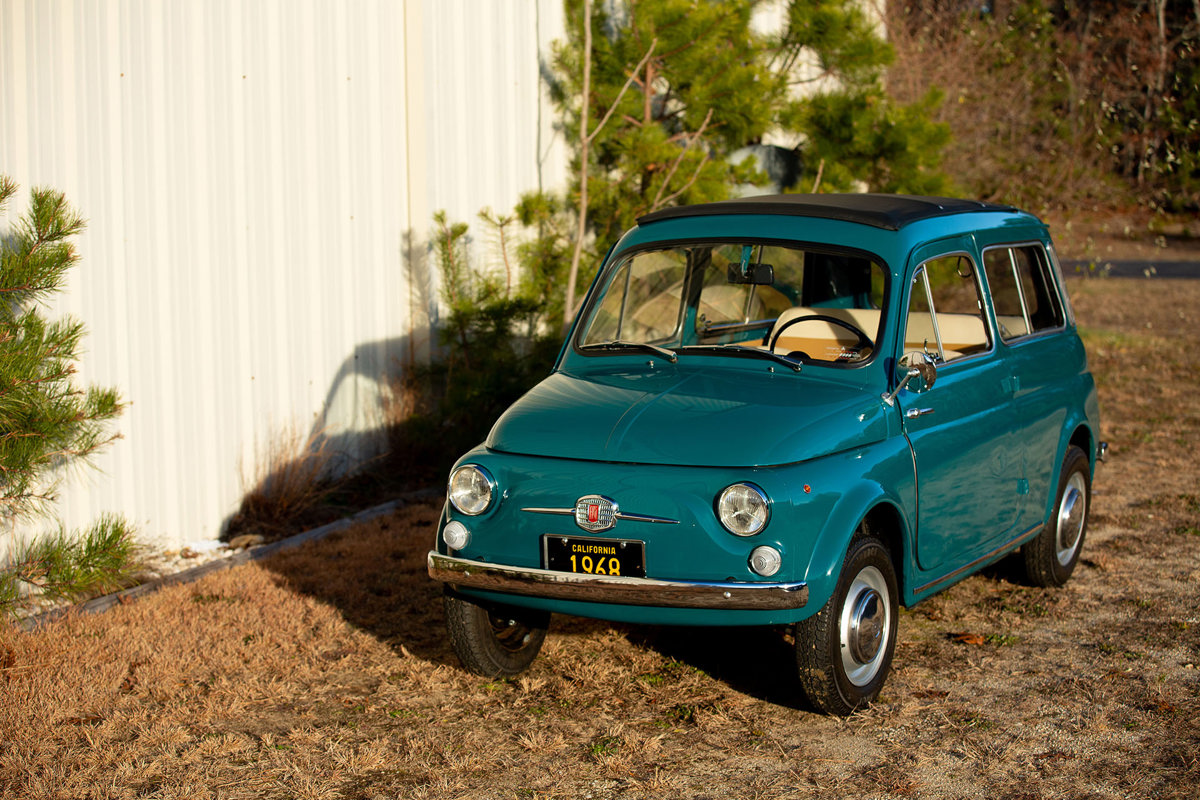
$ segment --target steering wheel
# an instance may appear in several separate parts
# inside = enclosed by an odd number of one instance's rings
[[[811,314],[794,318],[784,323],[775,333],[769,343],[769,349],[773,352],[783,332],[794,325],[808,321],[823,321],[843,328],[855,335],[857,339],[855,346],[860,350],[873,347],[873,341],[859,328],[851,323],[836,317],[819,314]]]

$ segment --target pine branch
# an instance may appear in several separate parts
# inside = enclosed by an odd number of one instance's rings
[[[707,153],[702,159],[691,179],[678,191],[663,200],[662,195],[675,173],[694,143],[700,139],[712,118],[714,110],[710,107],[707,112],[706,116],[699,129],[689,138],[687,143],[672,164],[660,186],[655,198],[650,207],[650,212],[655,211],[663,205],[678,197],[692,185],[698,177],[700,171],[708,159]]]

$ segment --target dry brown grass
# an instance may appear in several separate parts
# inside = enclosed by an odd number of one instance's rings
[[[0,795],[26,798],[220,797],[319,798],[808,798],[1039,798],[1194,797],[1200,778],[1200,496],[1196,486],[1200,379],[1194,348],[1200,343],[1200,284],[1113,280],[1071,284],[1101,389],[1112,458],[1097,478],[1093,523],[1083,565],[1066,589],[1050,592],[1013,583],[1004,564],[975,576],[902,615],[896,669],[876,707],[845,720],[816,716],[798,703],[788,687],[787,642],[778,630],[658,630],[555,616],[543,654],[526,675],[511,681],[484,682],[459,668],[443,636],[439,589],[423,573],[438,509],[417,506],[257,564],[244,566],[97,615],[64,619],[32,634],[0,629]]]

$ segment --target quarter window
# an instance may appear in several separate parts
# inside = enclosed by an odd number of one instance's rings
[[[984,265],[1002,340],[1007,341],[1040,331],[1058,328],[1064,325],[1063,307],[1051,276],[1048,260],[1043,249],[1037,245],[990,248],[984,254]]]

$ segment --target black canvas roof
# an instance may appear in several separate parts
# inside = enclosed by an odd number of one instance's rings
[[[877,194],[786,194],[746,197],[705,204],[666,208],[638,218],[638,225],[644,225],[662,220],[711,215],[769,214],[812,217],[852,222],[890,230],[898,230],[906,225],[923,219],[977,211],[1015,212],[1019,210],[1011,206],[951,198]]]

